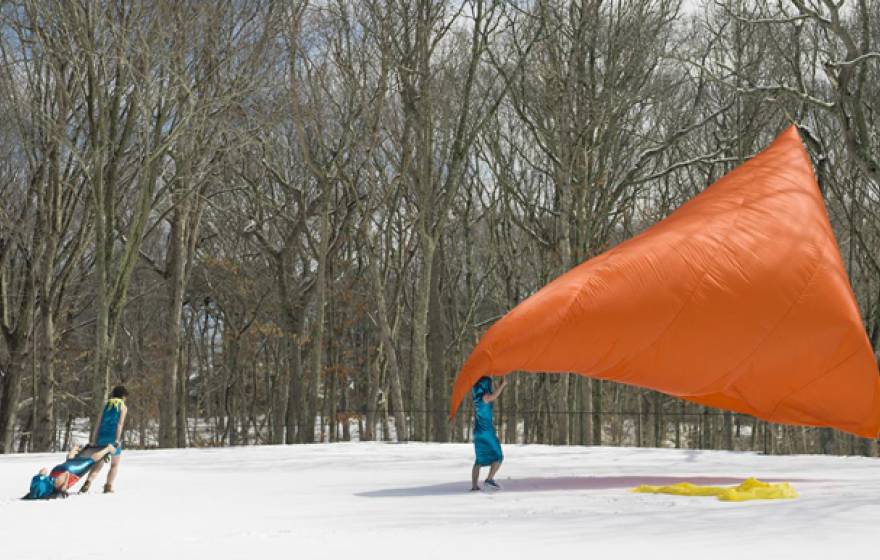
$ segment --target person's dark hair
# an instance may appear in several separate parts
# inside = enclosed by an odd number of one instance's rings
[[[124,398],[128,396],[128,392],[124,385],[121,385],[114,387],[111,393],[111,398]]]

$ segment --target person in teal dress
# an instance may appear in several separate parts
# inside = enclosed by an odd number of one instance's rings
[[[472,491],[480,490],[478,483],[480,468],[489,466],[489,472],[484,484],[493,489],[500,489],[494,478],[503,460],[503,453],[495,429],[493,421],[493,413],[494,401],[499,397],[506,385],[507,379],[503,379],[497,390],[493,391],[493,383],[490,377],[484,376],[479,379],[473,387],[471,393],[473,401],[475,414],[475,420],[473,436],[476,457],[472,472]]]
[[[105,404],[95,430],[93,441],[101,448],[109,444],[115,448],[112,455],[110,469],[104,487],[104,493],[113,493],[113,487],[121,460],[122,446],[122,437],[127,410],[125,400],[128,394],[125,386],[117,386],[112,390],[110,398]],[[80,491],[82,493],[86,493],[101,470],[103,465],[99,462],[94,466]]]

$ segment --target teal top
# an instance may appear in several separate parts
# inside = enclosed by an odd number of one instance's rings
[[[102,446],[115,443],[117,430],[124,404],[122,399],[109,399],[105,405],[102,414],[101,423],[98,432],[96,444]]]

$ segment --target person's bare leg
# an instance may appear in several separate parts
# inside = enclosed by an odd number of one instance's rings
[[[80,493],[87,493],[91,485],[103,468],[103,457],[110,452],[106,448],[93,454],[92,457],[96,464],[90,470],[87,478],[80,490]]]
[[[471,491],[479,490],[478,481],[479,476],[480,466],[474,465],[472,469],[472,486]]]
[[[103,461],[98,461],[92,468],[89,473],[87,480],[89,484],[93,482],[97,477],[103,467]]]
[[[118,466],[121,460],[121,455],[116,455],[111,458],[111,463],[110,470],[108,474],[105,486],[105,492],[109,488],[112,490],[113,485],[115,481],[118,471]]]
[[[500,468],[501,464],[500,462],[495,462],[491,464],[490,468],[489,473],[486,480],[494,480],[494,477],[497,472]]]

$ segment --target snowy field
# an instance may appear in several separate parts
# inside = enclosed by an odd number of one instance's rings
[[[880,542],[880,461],[875,459],[810,456],[766,457],[747,453],[619,448],[505,446],[506,462],[498,477],[504,488],[501,492],[468,493],[472,449],[469,445],[425,444],[340,443],[319,445],[125,452],[115,495],[73,495],[67,500],[20,502],[36,469],[61,462],[62,454],[0,456],[0,556],[3,560],[132,559],[306,559],[537,558],[541,559],[694,558],[706,559],[844,558],[851,553],[875,553]],[[735,484],[749,476],[792,483],[802,497],[787,501],[727,503],[713,499],[629,493],[637,484],[662,484],[686,481],[709,484]]]

